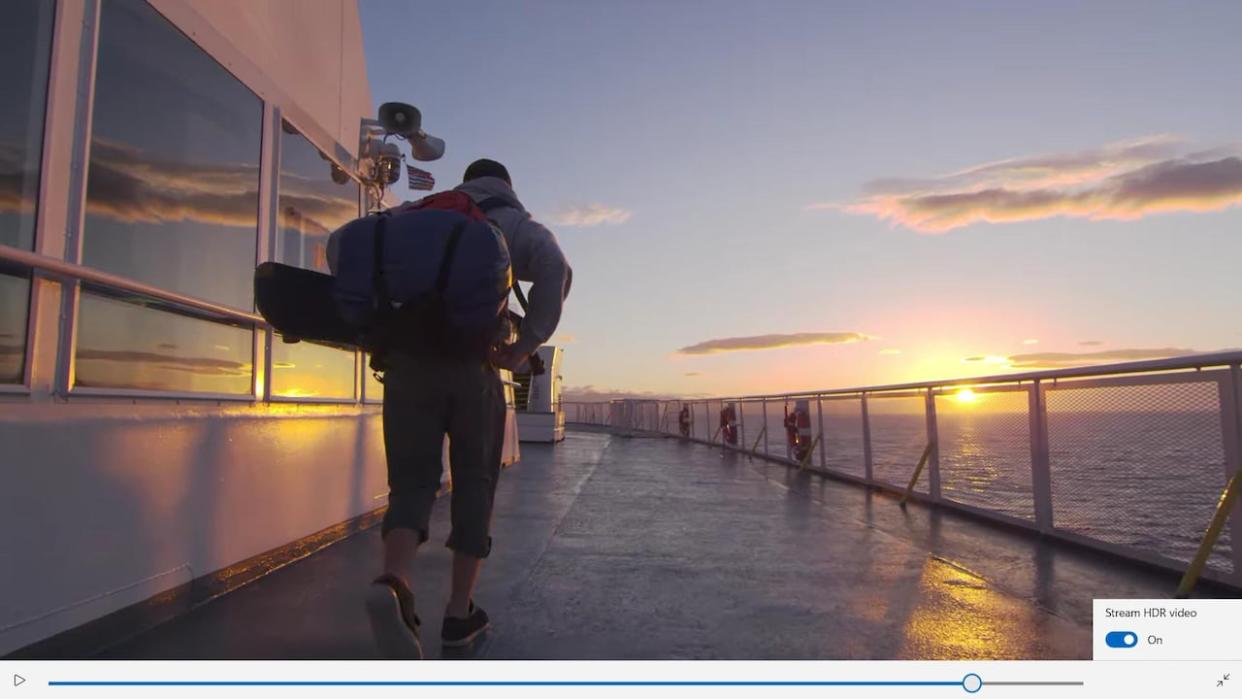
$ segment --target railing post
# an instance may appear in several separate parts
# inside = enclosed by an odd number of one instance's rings
[[[715,436],[719,435],[720,431],[718,424],[720,421],[720,417],[716,415],[712,415],[712,401],[703,401],[703,415],[707,416],[707,443],[711,444],[715,444]],[[718,425],[714,429],[712,425]]]
[[[768,436],[768,430],[766,429],[768,426],[767,403],[766,395],[762,400],[762,414],[764,430],[763,437],[764,453],[766,457],[769,453]]]
[[[1029,390],[1029,429],[1032,490],[1035,522],[1036,526],[1041,533],[1049,533],[1053,530],[1054,524],[1051,484],[1049,441],[1047,427],[1046,402],[1045,390],[1039,380],[1035,380]]]
[[[1224,482],[1228,483],[1238,471],[1242,469],[1242,393],[1242,368],[1237,364],[1229,366],[1229,376],[1221,381],[1219,387],[1219,403],[1221,412],[1223,445],[1225,458]],[[1229,516],[1228,525],[1231,539],[1233,578],[1234,585],[1242,585],[1242,505],[1235,503]]]
[[[863,393],[860,397],[863,438],[864,464],[864,470],[865,478],[868,483],[874,482],[873,475],[873,460],[871,434],[868,405],[867,394]]]
[[[745,445],[749,443],[746,438],[745,417],[745,401],[744,400],[737,401],[738,408],[739,430],[739,434],[738,447],[744,449]]]
[[[792,461],[792,451],[789,442],[787,428],[784,424],[784,419],[786,418],[788,409],[788,398],[782,398],[781,428],[780,433],[782,437],[781,441],[784,447],[785,452],[784,457],[787,461]]]
[[[827,470],[825,445],[826,441],[824,430],[822,398],[822,395],[817,394],[818,431],[819,437],[819,445],[820,467]]]
[[[927,439],[930,450],[928,465],[928,489],[929,495],[933,502],[939,502],[941,498],[941,488],[939,462],[939,450],[938,427],[935,400],[935,388],[928,388],[925,398]]]

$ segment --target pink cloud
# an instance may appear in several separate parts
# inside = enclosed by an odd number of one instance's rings
[[[676,353],[686,355],[704,355],[728,352],[762,350],[798,346],[826,344],[844,344],[864,341],[874,339],[862,333],[854,332],[814,332],[810,333],[777,334],[711,339],[681,348]]]
[[[1004,223],[1028,221],[1060,216],[1093,220],[1133,220],[1160,213],[1219,211],[1242,203],[1242,148],[1234,144],[1176,157],[1177,141],[1168,137],[1155,137],[1073,153],[1049,155],[987,163],[936,178],[879,180],[866,185],[867,196],[848,204],[814,203],[807,209],[833,209],[876,218],[923,233],[935,234],[978,223]]]

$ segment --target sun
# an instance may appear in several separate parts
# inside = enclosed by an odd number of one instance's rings
[[[976,402],[979,400],[979,396],[972,389],[966,388],[958,390],[955,396],[956,401],[963,404],[971,404]]]

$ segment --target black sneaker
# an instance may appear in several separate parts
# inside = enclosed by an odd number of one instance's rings
[[[473,640],[490,627],[490,620],[485,611],[478,607],[471,601],[469,605],[469,615],[466,619],[444,616],[441,636],[444,647],[460,647],[470,644]]]
[[[420,660],[424,657],[419,635],[421,621],[415,613],[414,595],[400,578],[390,575],[382,575],[371,584],[366,594],[366,606],[373,634],[381,654],[387,659],[413,659]]]

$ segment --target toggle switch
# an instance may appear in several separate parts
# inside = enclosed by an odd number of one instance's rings
[[[1137,634],[1131,631],[1112,631],[1107,634],[1105,638],[1106,645],[1111,648],[1133,648],[1137,643],[1138,639]]]

